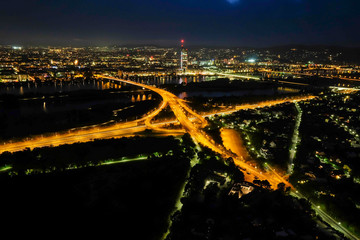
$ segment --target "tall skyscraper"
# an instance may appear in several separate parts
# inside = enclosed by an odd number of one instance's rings
[[[187,49],[184,48],[184,40],[181,40],[181,52],[180,56],[181,54],[180,65],[180,70],[185,72],[187,68],[188,64],[188,54]]]

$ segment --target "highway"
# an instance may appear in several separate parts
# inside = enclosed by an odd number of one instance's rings
[[[360,77],[358,80],[356,77],[350,78],[352,77],[343,77],[340,75],[321,74],[313,73],[290,72],[272,71],[267,70],[263,70],[262,73],[269,74],[275,74],[279,77],[284,74],[290,76],[292,76],[296,78],[307,77],[316,77],[330,79],[337,79],[344,80],[350,82],[360,82]],[[309,86],[309,84],[295,82],[293,81],[283,81],[279,80],[278,82],[283,83],[297,85],[305,86]],[[349,84],[348,83],[343,83],[343,87],[346,84],[347,84],[349,88]]]
[[[186,132],[190,134],[194,140],[220,154],[225,158],[232,157],[236,165],[246,172],[245,178],[251,182],[253,179],[266,180],[270,183],[272,188],[276,189],[278,184],[282,182],[293,189],[292,193],[299,197],[302,197],[284,177],[269,166],[267,166],[267,171],[260,170],[255,164],[246,161],[241,154],[237,155],[221,146],[217,144],[201,130],[207,123],[203,116],[199,115],[189,108],[184,101],[173,94],[162,89],[122,79],[99,75],[98,77],[126,83],[148,89],[157,93],[163,98],[163,101],[157,110],[140,119],[126,123],[119,123],[112,126],[101,128],[97,127],[93,127],[89,129],[70,131],[66,133],[43,137],[38,137],[19,142],[9,143],[5,143],[1,146],[0,153],[7,151],[12,152],[22,150],[26,148],[31,148],[49,146],[55,146],[80,142],[86,142],[95,139],[100,139],[123,136],[128,136],[143,131],[148,128],[155,130],[162,131],[170,135],[176,134],[184,134],[183,130],[165,130],[160,127],[166,124],[177,122],[173,121],[152,124],[151,120],[158,114],[169,104],[176,117]],[[294,102],[308,100],[314,98],[313,96],[308,96],[294,99],[287,99],[263,102],[255,104],[242,105],[231,110],[209,114],[204,116],[210,116],[216,114],[227,114],[244,109],[258,108],[271,106],[287,102]],[[317,213],[327,222],[331,225],[335,224],[334,228],[339,230],[352,239],[359,239],[346,229],[339,224],[323,211],[318,210]]]
[[[84,129],[60,134],[57,133],[51,136],[42,137],[42,136],[18,142],[6,143],[0,148],[0,153],[7,151],[12,152],[22,150],[26,148],[32,149],[37,147],[54,146],[90,141],[94,139],[101,139],[124,136],[130,136],[149,128],[156,131],[162,132],[169,135],[178,134],[183,134],[185,130],[198,142],[227,158],[232,157],[238,166],[248,173],[252,179],[268,180],[275,189],[278,183],[283,182],[289,186],[291,185],[285,179],[277,174],[263,172],[254,165],[246,162],[242,156],[238,156],[220,145],[215,144],[215,142],[200,129],[207,125],[205,118],[195,112],[182,100],[173,94],[165,90],[132,81],[105,76],[99,74],[98,77],[111,80],[125,83],[133,85],[156,92],[163,98],[163,101],[157,110],[140,119],[126,123],[119,123],[109,127]],[[162,128],[160,127],[168,123],[162,123],[152,124],[151,120],[164,109],[168,104],[175,115],[177,120],[182,126],[184,130],[172,130]],[[265,107],[292,101],[298,101],[310,99],[314,97],[302,97],[304,98],[278,100],[240,106],[233,110],[219,113],[226,114],[243,109]]]
[[[86,142],[95,139],[105,139],[126,136],[132,136],[149,128],[155,131],[169,135],[183,134],[186,130],[176,130],[163,128],[165,125],[177,123],[179,121],[168,121],[156,123],[151,123],[151,121],[160,111],[166,107],[167,102],[163,101],[160,107],[152,113],[143,118],[125,123],[117,123],[111,126],[105,127],[101,127],[101,124],[87,127],[85,128],[73,129],[63,133],[55,133],[49,136],[38,136],[28,139],[24,139],[21,141],[3,143],[0,148],[0,154],[6,151],[11,152],[20,151],[29,148],[31,149],[40,147],[53,146],[58,146],[64,144],[70,144],[78,142]],[[195,117],[188,118],[193,122],[201,117],[202,119],[218,114],[230,114],[239,110],[252,109],[260,107],[266,107],[293,101],[302,101],[313,98],[311,97],[287,99],[266,102],[262,102],[255,104],[249,104],[237,106],[235,109],[215,112]],[[203,127],[204,121],[201,121]]]
[[[254,109],[261,108],[269,107],[281,104],[288,103],[293,103],[315,99],[315,96],[306,96],[302,97],[298,97],[286,98],[278,100],[265,101],[252,104],[245,104],[237,106],[233,109],[221,111],[217,111],[207,114],[201,116],[205,117],[211,117],[211,116],[223,114],[223,115],[230,114],[242,110]]]
[[[153,91],[159,94],[163,100],[160,106],[154,111],[142,118],[131,122],[114,124],[113,126],[98,128],[96,127],[74,131],[68,131],[67,133],[55,134],[51,136],[42,136],[18,142],[6,143],[1,147],[0,153],[7,151],[12,152],[22,150],[26,148],[32,149],[37,147],[54,146],[73,143],[90,141],[94,139],[101,139],[124,136],[130,136],[149,128],[169,135],[178,134],[182,134],[186,131],[192,136],[194,140],[226,158],[232,157],[236,165],[248,173],[247,177],[253,179],[268,180],[274,189],[278,183],[282,182],[291,187],[285,178],[271,172],[263,172],[257,168],[254,164],[246,162],[243,156],[238,156],[226,149],[222,146],[217,144],[208,136],[201,129],[207,125],[205,118],[195,112],[182,100],[168,91],[151,86],[127,80],[101,75],[97,75],[97,77],[129,84]],[[167,106],[170,106],[177,120],[182,126],[184,130],[174,130],[161,128],[163,123],[152,124],[151,120]],[[311,99],[313,97],[303,97],[298,99],[287,99],[270,101],[246,105],[238,107],[231,111],[221,112],[223,114],[229,113],[243,109],[265,107],[292,101],[298,101]]]
[[[218,145],[204,133],[187,117],[186,113],[189,109],[183,101],[173,94],[161,89],[153,87],[149,87],[145,85],[119,79],[105,77],[114,80],[123,81],[131,84],[140,86],[154,91],[161,95],[164,101],[168,102],[177,119],[185,129],[196,141],[220,154],[225,158],[232,157],[235,164],[247,173],[246,178],[252,177],[252,179],[267,180],[271,185],[274,190],[280,182],[292,188],[292,194],[302,197],[286,179],[269,166],[267,166],[268,172],[263,172],[251,163],[245,162],[244,156],[239,156],[226,149],[222,146]],[[322,210],[318,209],[317,212],[322,218],[336,229],[344,233],[344,234],[352,239],[359,239],[355,236],[340,224],[335,223],[336,227],[334,226],[334,220]],[[190,114],[197,118],[201,118],[202,117],[191,111]],[[268,104],[276,104],[274,102],[269,101]],[[308,99],[315,98],[311,96],[306,98]],[[256,107],[261,107],[258,103]]]
[[[149,128],[145,124],[137,125],[142,121],[137,120],[132,122],[121,124],[116,124],[112,126],[108,127],[100,128],[93,128],[86,130],[81,130],[72,132],[64,133],[56,133],[50,136],[38,136],[34,138],[29,139],[25,139],[22,141],[3,143],[0,147],[0,154],[7,151],[10,152],[14,152],[23,150],[26,148],[30,148],[30,149],[49,146],[57,146],[65,144],[70,144],[80,142],[86,142],[91,141],[95,139],[105,139],[122,137],[135,135]],[[168,122],[163,122],[152,124],[151,125],[153,129],[160,129],[158,133],[166,135],[175,135],[184,134],[184,130],[167,130],[160,127],[172,123],[176,123],[176,121],[166,121]]]
[[[226,149],[222,146],[217,144],[208,136],[200,129],[204,125],[204,121],[200,121],[200,126],[190,120],[188,115],[192,116],[198,119],[203,118],[197,114],[188,107],[182,100],[173,94],[165,90],[139,83],[131,81],[102,75],[98,75],[98,77],[102,78],[134,85],[147,89],[151,90],[157,93],[162,97],[164,102],[167,102],[175,115],[177,119],[185,130],[192,136],[194,140],[211,149],[215,152],[220,154],[225,158],[233,157],[235,164],[245,171],[246,171],[249,176],[246,177],[253,179],[267,180],[271,185],[274,190],[280,182],[285,183],[285,185],[292,187],[290,183],[286,179],[273,171],[265,172],[262,171],[254,165],[246,162],[243,156],[238,156],[230,151]],[[267,104],[274,104],[270,100]]]

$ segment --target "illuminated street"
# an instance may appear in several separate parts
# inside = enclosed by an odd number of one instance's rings
[[[129,136],[142,131],[148,128],[168,134],[180,134],[184,131],[178,130],[172,130],[161,128],[161,126],[168,123],[162,123],[152,124],[151,120],[158,114],[169,104],[177,119],[186,131],[198,142],[218,153],[222,155],[226,158],[233,157],[236,164],[245,171],[249,173],[252,179],[268,180],[275,189],[277,184],[281,182],[287,183],[290,186],[285,179],[277,174],[261,172],[256,167],[245,162],[243,156],[237,156],[223,148],[222,146],[214,144],[213,141],[200,130],[202,127],[206,126],[206,121],[203,116],[199,115],[192,110],[180,99],[173,94],[161,89],[155,87],[126,80],[114,78],[106,76],[97,76],[103,78],[122,82],[134,85],[151,90],[162,96],[163,101],[159,108],[145,117],[132,122],[116,124],[113,126],[101,128],[91,128],[87,130],[83,130],[61,134],[61,133],[54,134],[53,136],[39,137],[26,141],[10,143],[4,143],[1,148],[1,152],[10,151],[8,152],[18,151],[27,148],[33,149],[37,147],[54,146],[79,142],[84,142],[96,139],[101,139],[114,137]],[[244,109],[267,107],[287,102],[308,100],[314,98],[313,96],[300,98],[279,100],[241,106],[238,107],[234,110],[223,112],[212,113],[214,114],[227,114]]]
[[[250,174],[253,179],[268,180],[275,189],[277,184],[281,182],[287,183],[286,179],[276,174],[260,172],[256,167],[249,164],[244,161],[243,156],[236,156],[221,146],[214,144],[212,140],[199,129],[207,125],[204,117],[199,115],[192,110],[180,99],[173,94],[161,89],[143,84],[137,83],[127,80],[119,79],[106,76],[98,76],[104,78],[122,82],[134,85],[151,90],[162,96],[163,101],[159,108],[145,117],[132,122],[116,124],[110,127],[94,128],[65,133],[58,133],[51,136],[37,137],[33,139],[20,142],[8,143],[4,143],[1,149],[1,153],[6,151],[13,152],[28,148],[32,149],[37,147],[54,146],[79,142],[84,142],[96,139],[101,139],[114,137],[129,136],[142,131],[148,128],[168,134],[180,134],[184,131],[178,130],[161,129],[161,126],[168,123],[162,123],[152,124],[151,120],[158,114],[169,104],[177,119],[186,131],[198,142],[218,153],[222,155],[226,158],[233,157],[236,164]],[[292,101],[300,101],[314,98],[312,96],[295,99],[288,99],[264,102],[263,103],[240,106],[234,110],[223,112],[213,113],[216,114],[228,114],[243,109],[266,107]]]
[[[266,180],[270,183],[272,188],[276,189],[279,183],[284,183],[292,188],[296,191],[283,175],[268,165],[266,167],[267,171],[262,171],[257,167],[255,162],[250,159],[244,147],[237,148],[241,145],[233,143],[234,137],[230,137],[231,141],[225,139],[224,144],[229,150],[220,145],[216,144],[212,139],[201,130],[207,123],[204,117],[208,117],[221,114],[230,114],[234,112],[242,110],[269,107],[289,102],[299,102],[314,99],[314,96],[287,98],[279,100],[267,101],[254,104],[240,105],[230,110],[219,111],[201,116],[188,107],[186,103],[173,94],[161,89],[127,80],[119,79],[102,75],[98,77],[114,81],[118,81],[148,89],[157,93],[164,99],[157,109],[146,116],[137,120],[125,123],[118,123],[108,127],[91,126],[91,127],[72,130],[65,133],[57,133],[50,136],[35,137],[34,139],[25,140],[20,142],[4,143],[1,148],[1,152],[9,151],[10,152],[19,151],[28,148],[32,149],[34,148],[48,146],[57,146],[65,144],[70,144],[78,142],[87,142],[96,139],[103,139],[126,136],[132,136],[147,129],[151,129],[163,135],[182,135],[185,129],[196,141],[220,154],[225,158],[232,157],[235,164],[243,170],[245,176],[245,180],[251,182],[256,179],[261,180]],[[164,107],[169,106],[175,115],[177,120],[175,121],[152,123],[153,118],[166,108]],[[290,156],[293,160],[295,152],[294,148],[298,141],[298,125],[296,126],[293,142],[293,146],[290,151]],[[163,128],[166,124],[180,122],[184,130],[175,130]],[[327,220],[332,219],[325,212],[318,210],[318,214]],[[338,230],[343,230],[342,226],[335,226]],[[0,171],[6,171],[11,168],[5,168]],[[296,124],[300,124],[300,116]],[[235,153],[229,151],[231,148]]]
[[[243,156],[237,156],[232,153],[228,151],[223,147],[219,145],[217,145],[207,136],[190,120],[186,114],[186,112],[200,120],[203,118],[191,110],[189,113],[189,108],[177,97],[173,94],[161,89],[155,87],[149,86],[143,84],[121,79],[114,78],[106,76],[101,75],[97,77],[100,77],[118,81],[130,84],[149,89],[157,93],[162,96],[164,102],[168,103],[175,115],[177,119],[186,131],[198,142],[207,147],[211,149],[215,152],[221,154],[224,158],[233,157],[235,164],[245,171],[254,179],[267,180],[271,184],[272,188],[276,188],[279,183],[284,183],[288,186],[292,186],[288,181],[273,170],[269,172],[264,172],[260,171],[257,167],[249,164],[245,162]],[[268,102],[266,106],[271,106],[273,104],[278,104],[282,101],[277,101],[275,102]],[[308,97],[304,99],[310,99],[314,97]],[[258,107],[265,106],[265,103],[264,105],[256,106]],[[205,121],[201,121],[203,125]]]
[[[323,210],[322,211],[321,207],[316,205],[310,201],[313,210],[327,223],[331,225],[331,227],[345,234],[345,236],[349,238],[350,239],[355,240],[359,239],[358,237],[351,232],[345,227],[341,225],[341,222],[337,221],[328,214]],[[300,192],[296,191],[292,191],[291,194],[293,196],[299,198],[306,198]]]
[[[302,111],[298,103],[295,103],[296,108],[298,113],[296,120],[294,132],[292,139],[292,141],[289,152],[290,154],[289,161],[288,174],[290,175],[293,173],[294,161],[296,154],[297,150],[297,146],[298,146],[300,141],[299,134],[299,129],[301,122],[302,115]]]
[[[318,240],[360,240],[360,30],[360,1],[260,0],[154,1],[143,0],[129,1],[55,1],[3,0],[0,12],[0,181],[3,229],[16,234],[20,238],[38,237],[39,229],[45,230],[44,237],[53,238],[54,233],[64,238],[71,236],[83,239],[99,236],[106,240],[113,237],[149,240],[277,240],[285,239]]]

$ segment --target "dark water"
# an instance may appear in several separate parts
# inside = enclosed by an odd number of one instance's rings
[[[75,110],[86,109],[90,110],[92,106],[100,105],[124,103],[130,103],[131,101],[132,92],[126,92],[116,91],[119,87],[119,85],[93,80],[84,81],[60,82],[54,82],[36,83],[32,82],[26,83],[10,83],[1,85],[0,90],[0,95],[14,95],[19,99],[15,102],[8,102],[0,101],[0,113],[6,113],[6,115],[17,115],[24,116],[32,114],[63,112]],[[85,90],[104,90],[107,89],[114,89],[114,92],[108,94],[114,94],[114,97],[106,98],[89,99],[84,92],[84,99],[79,95],[74,96],[74,91]]]
[[[4,94],[19,95],[23,95],[28,93],[39,94],[47,94],[76,91],[81,90],[103,90],[113,88],[117,88],[119,84],[114,84],[106,82],[95,80],[76,80],[78,81],[62,82],[54,82],[36,83],[32,82],[26,83],[14,83],[0,84],[0,95]],[[168,84],[179,84],[195,82],[213,81],[219,78],[218,76],[191,76],[185,77],[175,76],[167,76],[165,77],[130,77],[130,80],[146,84],[153,84],[157,85]]]
[[[224,91],[201,91],[183,92],[179,94],[178,93],[178,97],[184,99],[184,98],[195,97],[205,97],[209,98],[222,97],[239,96],[237,97],[246,96],[269,96],[277,94],[282,94],[294,92],[289,90],[283,89],[257,89],[255,90],[242,90],[226,92]]]
[[[92,107],[98,105],[112,104],[121,103],[130,103],[132,99],[126,98],[122,98],[118,99],[102,99],[91,101],[75,102],[77,103],[71,102],[61,103],[58,99],[54,101],[47,99],[42,101],[40,100],[34,100],[30,101],[24,100],[20,100],[16,110],[12,110],[14,114],[26,115],[30,115],[43,113],[68,112],[73,110],[77,110],[86,109],[91,110]],[[64,98],[68,98],[65,95]],[[0,106],[1,109],[1,103]]]
[[[4,94],[19,95],[23,95],[28,93],[41,94],[50,94],[55,93],[68,92],[82,90],[101,90],[108,89],[112,87],[109,83],[93,80],[81,81],[61,82],[56,82],[36,83],[32,82],[26,83],[11,83],[0,85],[0,95]]]

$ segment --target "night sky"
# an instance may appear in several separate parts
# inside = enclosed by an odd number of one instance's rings
[[[150,44],[166,46],[176,45],[180,39],[185,38],[188,45],[199,46],[249,46],[253,47],[274,46],[288,44],[303,44],[312,45],[317,44],[351,46],[360,47],[360,0],[354,0],[127,0],[16,0],[8,1],[2,0],[0,10],[0,44],[71,45],[76,46],[116,44]]]

